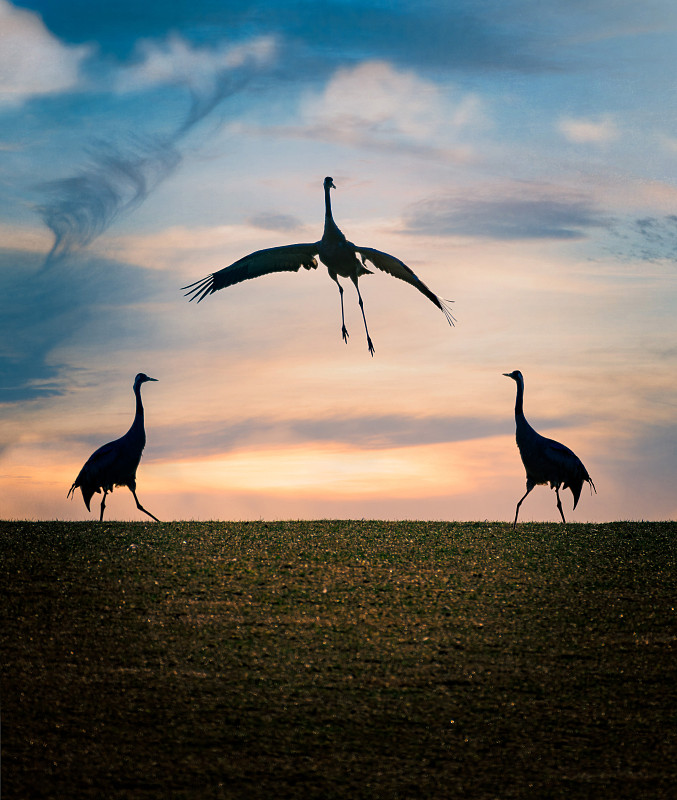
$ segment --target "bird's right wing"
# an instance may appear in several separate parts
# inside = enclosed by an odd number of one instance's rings
[[[297,271],[302,267],[309,269],[317,268],[318,264],[317,258],[319,243],[301,243],[259,250],[244,257],[230,265],[202,279],[182,288],[190,290],[184,296],[189,296],[191,301],[195,299],[199,302],[213,292],[240,282],[274,272],[287,271]]]
[[[448,301],[443,300],[430,290],[406,264],[399,259],[387,253],[371,248],[355,246],[355,249],[360,255],[363,260],[367,260],[379,269],[395,277],[408,283],[416,288],[442,310],[450,325],[454,325],[454,318],[448,306]]]

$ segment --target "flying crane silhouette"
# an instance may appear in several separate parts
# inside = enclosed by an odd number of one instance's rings
[[[80,471],[69,491],[67,497],[73,495],[76,488],[80,487],[86,507],[90,511],[90,502],[93,495],[103,490],[99,521],[103,520],[106,496],[116,486],[127,486],[132,493],[138,509],[159,522],[157,518],[142,506],[136,494],[136,473],[146,441],[144,425],[144,411],[141,399],[141,383],[158,380],[140,372],[135,378],[133,388],[136,399],[136,412],[132,425],[124,436],[97,449],[89,458]]]
[[[330,189],[336,188],[331,177],[325,177],[324,182],[325,208],[325,219],[323,236],[319,242],[295,244],[259,250],[202,279],[181,288],[190,290],[184,295],[201,302],[207,295],[229,286],[270,273],[283,271],[296,272],[302,267],[309,270],[317,268],[319,258],[326,267],[331,279],[336,282],[340,293],[342,322],[342,338],[347,343],[348,334],[345,324],[343,297],[343,289],[337,277],[350,278],[355,286],[364,323],[369,352],[373,356],[374,348],[368,331],[364,307],[357,280],[362,276],[374,273],[365,266],[367,261],[379,269],[414,286],[442,311],[449,323],[453,325],[454,319],[446,303],[431,291],[408,266],[393,256],[372,248],[357,246],[349,242],[333,220],[331,208]]]
[[[521,504],[535,486],[550,483],[550,487],[555,489],[557,500],[557,507],[564,523],[565,521],[559,494],[559,488],[570,488],[574,499],[573,509],[576,508],[584,482],[588,482],[592,490],[596,491],[594,484],[581,460],[568,448],[561,443],[538,434],[528,423],[523,412],[524,379],[519,369],[504,375],[515,380],[517,387],[515,410],[516,432],[516,441],[526,472],[526,492],[517,505],[513,528],[515,529]]]

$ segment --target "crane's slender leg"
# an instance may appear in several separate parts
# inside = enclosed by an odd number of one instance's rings
[[[521,505],[524,500],[535,486],[535,484],[527,481],[527,491],[519,501],[516,508],[516,512],[514,521],[513,526],[513,530],[515,530],[518,517],[519,510]]]
[[[103,492],[103,497],[101,502],[100,517],[100,522],[103,520],[105,505],[106,496],[107,492],[105,489]]]
[[[340,296],[341,307],[342,323],[342,335],[344,342],[348,343],[347,342],[349,335],[345,325],[344,315],[343,288],[338,280],[337,275],[330,272],[329,274],[331,278],[337,285],[339,290]]]
[[[154,519],[155,521],[160,522],[160,520],[147,510],[141,505],[136,494],[135,490],[130,487],[130,491],[131,491],[134,497],[136,504],[137,508],[145,513]]]
[[[368,348],[372,358],[374,354],[374,349],[373,344],[370,338],[367,325],[363,302],[359,288],[357,278],[352,278],[353,282],[355,286],[358,296],[359,304],[362,314],[367,338]]]
[[[564,516],[560,498],[559,493],[559,487],[555,485],[555,489],[557,500],[557,507],[561,515],[563,523],[567,523]]]

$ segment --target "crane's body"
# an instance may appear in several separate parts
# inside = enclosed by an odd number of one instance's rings
[[[127,486],[133,494],[137,507],[155,520],[160,521],[141,505],[136,494],[136,473],[146,441],[144,421],[144,411],[141,399],[141,384],[148,381],[157,381],[140,372],[135,379],[133,389],[136,400],[135,416],[131,426],[125,435],[98,448],[89,458],[80,471],[69,491],[67,497],[72,496],[76,488],[80,488],[88,512],[93,494],[103,492],[99,521],[103,520],[106,496],[116,486]]]
[[[302,267],[310,270],[318,267],[318,257],[327,269],[330,277],[338,285],[341,302],[342,324],[342,338],[347,342],[348,334],[345,324],[343,304],[343,289],[337,277],[349,278],[355,285],[364,322],[369,352],[373,356],[374,350],[368,331],[358,280],[362,276],[373,272],[366,267],[366,260],[379,269],[414,286],[441,310],[450,324],[454,321],[448,306],[423,283],[408,266],[395,257],[372,248],[361,247],[349,242],[333,220],[331,208],[330,189],[335,188],[332,178],[328,177],[324,179],[325,217],[323,236],[319,242],[295,244],[259,250],[210,275],[183,288],[189,290],[186,294],[192,300],[197,299],[198,303],[208,295],[218,290],[252,278],[279,271],[297,271]]]
[[[574,499],[573,509],[577,507],[584,481],[588,482],[592,490],[596,491],[594,484],[581,460],[566,446],[554,440],[545,437],[536,432],[526,420],[523,409],[524,381],[522,374],[519,370],[503,374],[515,380],[517,387],[515,409],[516,441],[526,473],[526,492],[517,505],[513,527],[515,529],[521,503],[536,485],[548,485],[556,490],[557,506],[563,521],[566,523],[559,494],[559,488],[570,488]]]

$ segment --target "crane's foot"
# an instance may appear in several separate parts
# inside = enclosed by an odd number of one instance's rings
[[[374,355],[374,347],[372,342],[369,336],[368,335],[367,340],[368,348],[371,356],[373,357]]]
[[[344,342],[346,343],[348,342],[349,334],[344,324],[342,327],[342,337]]]

